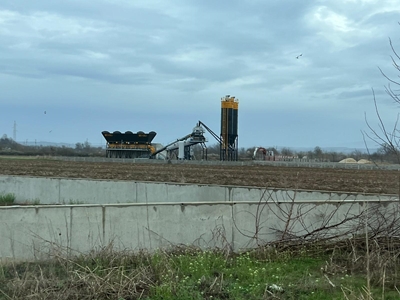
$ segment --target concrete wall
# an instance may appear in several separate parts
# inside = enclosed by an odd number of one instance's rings
[[[55,178],[11,176],[0,176],[0,194],[14,193],[17,203],[32,202],[38,202],[42,204],[101,204],[122,203],[193,202],[215,201],[220,202],[234,202],[267,200],[282,201],[289,201],[293,199],[297,201],[308,200],[337,200],[378,199],[395,199],[396,195],[381,195],[315,191],[297,190],[283,190],[270,188],[266,190],[265,188],[210,185],[166,183],[98,180]]]
[[[235,251],[251,248],[263,243],[274,241],[282,237],[279,232],[287,228],[292,233],[303,234],[324,226],[342,223],[344,219],[360,214],[367,205],[371,206],[377,205],[383,214],[394,211],[398,203],[390,201],[371,201],[367,202],[352,201],[309,202],[302,201],[293,204],[268,202],[260,206],[258,202],[243,202],[235,204],[226,202],[168,203],[137,204],[41,206],[13,206],[0,208],[0,260],[24,260],[45,259],[57,254],[70,255],[96,250],[111,244],[117,250],[128,249],[132,250],[145,249],[150,250],[173,245],[195,245],[203,248],[228,247]],[[331,233],[345,232],[357,224],[358,220],[353,220],[342,224]],[[288,224],[286,213],[293,211]]]

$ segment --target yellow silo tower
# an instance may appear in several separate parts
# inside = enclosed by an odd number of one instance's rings
[[[237,161],[238,159],[238,109],[239,101],[234,96],[227,95],[221,99],[221,133],[220,156],[220,160]]]

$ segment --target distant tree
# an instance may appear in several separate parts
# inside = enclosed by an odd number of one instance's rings
[[[301,158],[307,157],[307,153],[304,151],[298,151],[297,154],[298,157]]]
[[[86,151],[91,149],[91,145],[88,141],[87,139],[83,144],[83,149],[86,150]]]
[[[59,148],[57,152],[59,153],[56,153],[62,156],[72,156],[76,153],[75,152],[73,148],[67,147],[63,145],[63,146]]]
[[[246,154],[248,155],[250,155],[248,154],[253,155],[254,152],[256,147],[250,147],[246,149]]]
[[[197,144],[193,146],[192,151],[193,149],[193,154],[195,159],[201,159],[202,153],[202,148],[200,144]]]
[[[238,149],[238,154],[239,158],[248,158],[246,154],[246,149],[243,147],[242,147]]]
[[[351,157],[358,161],[359,160],[365,157],[365,156],[362,151],[355,149],[357,150],[355,150],[350,153],[350,157]]]
[[[346,158],[346,155],[344,153],[340,152],[331,151],[326,153],[325,152],[325,156],[330,160],[328,161],[335,162],[339,162],[341,160]]]
[[[307,152],[307,158],[310,159],[314,159],[315,157],[314,152],[310,150],[308,151]]]
[[[292,150],[289,148],[285,147],[280,150],[280,155],[285,156],[292,156],[294,155],[293,150]]]
[[[242,148],[243,152],[241,151],[239,151],[239,157],[247,160],[248,159],[252,159],[254,151],[256,147],[251,147],[249,148]]]
[[[84,149],[84,145],[83,144],[78,142],[78,143],[75,144],[75,151],[76,149],[79,153],[80,152]]]
[[[313,154],[316,159],[323,159],[323,153],[322,149],[318,146],[317,145],[314,149]]]
[[[370,159],[375,162],[382,162],[380,163],[384,162],[385,158],[385,157],[384,149],[383,148],[379,148],[378,150],[371,154],[370,155]]]
[[[220,150],[220,145],[218,143],[208,146],[208,153],[211,154],[218,154],[219,156]]]
[[[271,152],[271,150],[274,154],[275,155],[279,155],[279,150],[278,152],[277,147],[269,147],[265,149],[268,151],[266,152]]]

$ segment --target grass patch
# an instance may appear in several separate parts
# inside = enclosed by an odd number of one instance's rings
[[[11,193],[7,193],[9,194],[4,194],[0,195],[0,206],[4,206],[13,205],[15,201],[15,195]]]
[[[366,273],[350,266],[348,261],[342,261],[342,254],[335,258],[331,255],[305,251],[289,255],[271,250],[264,252],[257,251],[228,255],[222,251],[204,251],[194,248],[181,248],[177,247],[169,251],[145,252],[115,252],[108,248],[96,253],[69,259],[61,257],[45,262],[10,264],[0,266],[0,299],[116,299],[120,300],[137,299],[261,299],[363,299]],[[399,299],[399,294],[393,285],[383,290],[381,283],[377,282],[371,286],[371,299],[380,299],[384,291],[385,299]],[[395,277],[394,282],[400,278]]]
[[[30,200],[20,204],[21,205],[25,205],[29,206],[34,205],[40,205],[40,199],[36,198],[32,200]]]
[[[86,204],[82,201],[76,200],[70,199],[70,200],[66,202],[67,201],[63,201],[63,204],[72,205],[79,205]]]

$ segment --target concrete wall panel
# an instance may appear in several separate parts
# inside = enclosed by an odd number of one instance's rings
[[[229,194],[227,194],[227,188],[222,186],[205,185],[185,184],[166,184],[167,190],[168,202],[177,202],[181,203],[190,202],[200,202],[215,201],[220,202],[229,200]]]
[[[0,251],[1,259],[29,260],[42,259],[56,255],[86,253],[92,250],[97,250],[111,245],[117,250],[158,249],[156,248],[180,245],[193,245],[205,248],[228,248],[238,251],[284,238],[292,238],[291,234],[302,235],[322,227],[328,227],[337,224],[342,224],[327,234],[345,233],[355,225],[360,224],[360,218],[343,224],[344,219],[359,215],[363,210],[376,206],[380,209],[378,214],[376,210],[369,217],[370,225],[382,226],[382,219],[376,219],[379,215],[387,217],[388,222],[398,215],[398,202],[360,202],[356,201],[338,202],[317,202],[283,202],[277,203],[239,202],[235,204],[227,202],[160,203],[96,205],[34,206],[4,207],[0,208]],[[282,237],[282,231],[287,233]]]
[[[55,255],[62,252],[70,247],[69,240],[70,233],[69,230],[69,208],[59,207],[7,207],[0,209],[0,236],[1,244],[0,249],[1,257],[5,259],[39,259]]]
[[[69,204],[83,203],[94,204],[121,203],[136,203],[136,183],[129,181],[117,181],[95,180],[71,179],[62,179],[60,182],[60,203]]]
[[[138,249],[143,248],[150,249],[154,249],[176,245],[190,245],[194,244],[203,247],[211,247],[222,246],[231,241],[231,227],[230,206],[222,205],[183,205],[179,204],[163,205],[152,205],[122,206],[115,206],[107,207],[106,216],[106,230],[107,234],[106,241],[111,242],[119,249]],[[220,236],[222,232],[229,237],[228,241],[222,240]]]
[[[138,182],[136,183],[137,195],[137,203],[168,202],[170,202],[168,200],[169,196],[167,188],[167,184],[163,183],[142,182]]]
[[[280,219],[280,214],[275,203],[265,203],[261,204],[251,203],[253,204],[245,203],[241,203],[234,206],[232,216],[234,242],[232,247],[236,251],[240,251],[244,249],[252,248],[274,240],[276,239],[275,228],[281,228],[284,224]]]
[[[178,205],[158,206],[156,210],[149,209],[149,227],[151,231],[152,247],[168,246],[180,244],[187,245],[195,245],[204,248],[210,247],[215,248],[216,246],[221,247],[227,242],[222,239],[222,235],[231,243],[231,206],[224,204],[213,204],[213,203],[197,205],[193,203],[189,205]]]
[[[228,187],[226,188],[229,193],[231,202],[256,201],[260,201],[261,198],[264,193],[265,189],[246,187]]]
[[[120,250],[129,249],[151,249],[151,244],[149,240],[148,223],[148,210],[153,209],[152,207],[145,205],[136,205],[132,206],[124,205],[119,205],[115,206],[110,206],[105,208],[105,221],[104,225],[105,233],[105,245],[113,244],[115,248]]]
[[[44,178],[13,176],[0,176],[0,193],[14,193],[18,203],[37,200],[42,204],[97,204],[130,203],[181,202],[228,201],[232,202],[253,201],[259,201],[263,196],[263,201],[303,201],[325,200],[366,199],[395,199],[397,195],[368,195],[340,192],[294,190],[264,189],[266,188],[248,187],[218,186],[208,185],[146,182],[70,179]]]
[[[56,178],[42,178],[32,177],[4,176],[0,176],[0,194],[6,194],[11,193],[16,196],[16,201],[20,202],[31,202],[39,200],[43,203],[49,204],[52,203],[58,203],[59,197],[59,188],[60,180]]]
[[[95,206],[80,206],[68,205],[70,212],[70,218],[71,222],[70,231],[71,231],[70,242],[71,247],[76,253],[87,252],[93,249],[100,249],[106,245],[105,240],[105,230],[104,226],[105,222],[105,207],[97,205]]]

